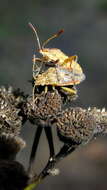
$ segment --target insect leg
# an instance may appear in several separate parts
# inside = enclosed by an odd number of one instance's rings
[[[34,53],[33,60],[33,69],[32,67],[33,73],[33,78],[35,79],[37,75],[38,75],[40,71],[42,66],[37,66],[37,63],[36,66],[36,70],[35,67],[35,63],[38,62],[42,63],[43,62],[40,58],[36,58],[35,54]]]
[[[48,91],[48,86],[45,86],[45,95]]]
[[[38,75],[42,67],[43,63],[43,62],[40,58],[36,58],[35,54],[34,53],[33,60],[33,66],[32,71],[33,69],[33,78],[35,81],[33,88],[32,97],[33,95],[33,110],[34,108],[35,96],[34,98],[35,94],[36,80],[36,78]],[[37,67],[36,71],[35,68],[35,63],[38,61],[42,63],[40,67]]]
[[[65,91],[72,95],[75,95],[77,93],[76,90],[71,88],[65,87],[62,86],[61,88]]]
[[[52,86],[52,88],[55,92],[55,86]]]

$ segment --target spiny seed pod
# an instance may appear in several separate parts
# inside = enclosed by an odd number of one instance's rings
[[[23,109],[26,116],[27,114],[28,119],[33,122],[33,120],[38,119],[45,120],[51,116],[56,114],[60,111],[61,111],[62,100],[60,95],[59,94],[57,90],[50,92],[49,90],[46,94],[44,91],[40,94],[35,94],[34,109],[33,106],[33,101],[32,97],[29,97],[27,100],[27,102],[24,108]]]
[[[23,166],[19,163],[15,161],[12,161],[0,160],[0,189],[3,190],[23,190],[27,185],[29,178],[26,172],[25,171]]]
[[[95,107],[93,108],[88,108],[88,110],[95,118],[97,126],[95,132],[95,134],[93,135],[97,136],[102,134],[103,135],[107,133],[107,110],[106,112],[105,108],[101,109],[99,109]]]
[[[96,123],[94,117],[89,112],[84,110],[84,109],[78,107],[74,108],[67,109],[63,111],[58,115],[57,114],[56,123],[59,139],[65,143],[77,144],[76,145],[87,143],[92,137],[93,137],[95,128],[96,128]]]
[[[14,135],[18,135],[20,131],[20,129],[22,125],[22,118],[23,117],[19,116],[20,109],[18,108],[17,107],[19,103],[19,102],[18,98],[16,98],[11,87],[6,90],[6,88],[5,87],[1,87],[0,90],[0,133],[4,133],[2,132],[9,133],[14,133]]]
[[[0,159],[10,160],[14,160],[16,156],[16,155],[20,150],[24,148],[26,144],[24,140],[23,142],[23,139],[17,136],[14,136],[14,134],[10,134],[2,133],[4,134],[0,134]]]

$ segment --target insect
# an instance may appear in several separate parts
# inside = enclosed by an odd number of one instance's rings
[[[85,76],[81,67],[78,63],[78,57],[76,56],[68,56],[59,49],[55,48],[45,48],[45,45],[51,40],[57,37],[65,31],[61,30],[60,31],[49,38],[41,45],[40,42],[36,29],[34,27],[30,22],[29,24],[30,26],[33,30],[36,36],[36,37],[38,44],[39,49],[38,51],[41,55],[40,59],[39,57],[38,59],[34,54],[33,63],[33,78],[35,82],[34,83],[34,87],[39,86],[44,86],[48,87],[50,85],[54,87],[54,88],[57,86],[62,88],[62,89],[70,94],[76,94],[76,90],[74,90],[71,86],[77,85],[85,79]],[[49,63],[49,67],[44,71],[42,71],[42,68],[43,64],[48,65]],[[37,67],[37,63],[41,64]]]

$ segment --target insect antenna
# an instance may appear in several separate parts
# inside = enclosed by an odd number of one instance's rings
[[[36,36],[37,41],[39,49],[41,49],[41,45],[40,42],[39,37],[35,28],[32,24],[32,23],[29,22],[28,24],[30,27],[34,32]]]
[[[63,29],[61,30],[49,38],[43,43],[42,48],[43,49],[48,42],[55,38],[59,37],[59,35],[60,35],[65,31]]]

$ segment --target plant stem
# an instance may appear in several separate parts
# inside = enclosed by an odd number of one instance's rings
[[[52,156],[48,161],[48,162],[45,167],[39,175],[38,178],[38,180],[41,179],[41,181],[45,178],[50,174],[49,171],[53,169],[56,165],[56,164],[67,156],[75,150],[77,148],[74,146],[72,146],[68,144],[64,144],[62,148],[61,149],[57,155],[52,158]],[[35,175],[32,179],[33,184],[37,179],[37,176]]]
[[[29,162],[28,173],[31,173],[32,169],[32,168],[34,161],[38,146],[41,134],[42,134],[43,127],[39,125],[37,128],[34,139],[33,143],[30,157]]]
[[[50,158],[53,158],[55,154],[53,140],[52,131],[51,126],[45,126],[44,128],[47,139],[49,147],[50,153]]]

